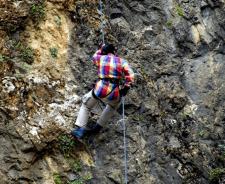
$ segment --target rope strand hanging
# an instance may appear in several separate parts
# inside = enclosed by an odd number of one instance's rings
[[[126,184],[128,183],[128,179],[127,172],[128,174],[127,159],[127,149],[126,134],[126,129],[125,114],[124,105],[125,101],[125,97],[122,97],[122,106],[123,110],[122,115],[123,128],[123,132],[124,138],[123,136],[124,140],[124,168],[125,166],[124,170],[125,169],[124,173],[124,177],[125,183]]]
[[[103,10],[103,4],[102,0],[99,0],[99,5],[100,11],[99,9],[100,12],[99,13],[101,17],[100,32],[101,30],[102,37],[102,41],[104,45],[105,43],[105,33],[104,32],[105,24]]]
[[[128,172],[127,155],[127,146],[126,135],[126,131],[125,114],[125,110],[124,105],[125,101],[125,97],[122,97],[122,116],[123,130],[123,134],[124,150],[124,183],[127,184],[128,182]],[[105,34],[104,30],[105,26],[105,21],[104,19],[105,17],[103,13],[103,5],[102,0],[99,0],[99,13],[101,18],[100,29],[102,36],[102,43],[105,44]]]

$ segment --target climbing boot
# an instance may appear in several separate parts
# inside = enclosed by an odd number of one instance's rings
[[[87,129],[82,127],[79,127],[77,128],[73,130],[72,129],[71,135],[76,138],[79,139],[81,139],[86,135],[88,130]]]
[[[97,123],[96,122],[90,130],[90,134],[96,134],[100,132],[103,127]]]

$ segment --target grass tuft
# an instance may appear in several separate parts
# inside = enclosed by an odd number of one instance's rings
[[[57,184],[63,184],[62,181],[61,177],[58,173],[54,173],[53,175],[54,183]]]
[[[212,169],[209,173],[209,177],[210,181],[215,181],[213,182],[219,181],[219,180],[222,176],[223,175],[225,174],[225,169],[223,168],[214,168],[216,169]]]
[[[58,56],[58,49],[54,47],[52,48],[49,49],[49,50],[52,57],[53,58],[57,58]]]
[[[179,16],[184,17],[184,11],[181,6],[177,5],[176,7],[176,11]]]
[[[60,149],[63,153],[65,157],[69,157],[70,155],[70,153],[73,148],[75,144],[74,140],[68,135],[60,135],[58,139],[59,139]]]
[[[44,19],[45,15],[45,9],[44,2],[42,1],[38,1],[34,3],[33,3],[30,8],[30,13],[31,17],[34,22],[39,22]]]

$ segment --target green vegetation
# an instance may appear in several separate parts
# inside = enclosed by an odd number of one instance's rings
[[[60,136],[59,137],[60,149],[63,153],[65,157],[69,157],[70,155],[70,153],[73,148],[75,144],[74,140],[70,137],[67,135],[62,135]]]
[[[24,71],[24,73],[27,73],[27,71],[31,70],[31,65],[30,65],[25,62],[21,63],[17,66],[21,67]]]
[[[225,150],[225,145],[223,144],[219,144],[218,147],[220,150]]]
[[[54,47],[52,48],[49,49],[49,50],[52,57],[53,58],[57,58],[58,54],[58,49]]]
[[[23,61],[30,64],[33,63],[34,57],[34,52],[32,48],[27,46],[28,47],[23,47],[21,50],[20,58],[23,60],[21,61]]]
[[[57,15],[58,16],[55,16],[54,20],[58,27],[60,27],[62,23],[61,17]]]
[[[225,153],[221,153],[219,156],[218,154],[216,158],[218,162],[224,162],[225,160]]]
[[[86,183],[93,178],[92,173],[88,172],[87,173],[84,169],[83,171],[83,166],[82,162],[78,158],[74,158],[75,155],[72,153],[73,149],[76,144],[72,137],[66,134],[63,134],[58,137],[59,144],[59,148],[63,154],[66,159],[66,160],[70,167],[72,172],[77,174],[78,176],[79,177],[72,181],[67,181],[66,184],[84,184]],[[62,177],[58,173],[54,174],[54,178],[55,184],[62,184],[59,182],[62,182]]]
[[[84,181],[88,181],[92,179],[93,177],[91,173],[86,174],[88,175],[83,176]]]
[[[212,169],[209,173],[209,177],[210,181],[218,181],[221,177],[221,176],[225,174],[225,169],[223,168],[214,168],[216,169]]]
[[[77,179],[75,180],[68,183],[69,184],[84,184],[83,180],[81,179]]]
[[[11,32],[15,32],[17,30],[18,26],[13,24],[9,24],[9,31]]]
[[[183,17],[184,15],[184,11],[181,6],[177,5],[176,7],[176,11],[179,16]]]
[[[71,163],[71,167],[73,171],[74,172],[78,172],[82,171],[82,166],[80,161],[79,160],[75,160]]]
[[[140,114],[133,114],[131,117],[132,119],[136,121],[143,122],[145,121],[145,119],[144,115]]]
[[[40,22],[39,21],[44,19],[45,15],[45,13],[44,2],[42,1],[37,1],[39,2],[35,2],[34,5],[33,3],[30,9],[31,18],[36,22]]]
[[[3,62],[5,60],[4,56],[0,54],[0,62]]]
[[[91,173],[88,173],[88,174],[84,176],[81,178],[74,180],[67,184],[83,184],[87,183],[87,181],[91,180],[93,177]]]
[[[219,162],[224,162],[225,160],[225,145],[223,144],[219,144],[218,147],[218,151],[219,149],[220,153],[217,157],[217,158]]]
[[[13,48],[11,48],[17,52],[17,57],[21,59],[21,61],[25,62],[29,64],[32,64],[34,60],[34,50],[30,47],[20,41],[14,41],[12,45]]]
[[[81,172],[82,170],[82,165],[81,161],[73,158],[67,158],[67,161],[70,166],[70,168],[71,168],[73,172]]]
[[[197,134],[201,137],[203,137],[204,136],[206,132],[203,130],[202,130]]]
[[[172,28],[173,24],[172,20],[168,20],[166,23],[166,25],[168,28]]]
[[[4,55],[0,54],[0,62],[4,62],[8,60],[10,58]]]
[[[54,173],[53,176],[53,177],[55,184],[63,184],[62,181],[61,177],[58,173]]]
[[[85,177],[78,178],[74,180],[69,182],[68,181],[65,183],[69,184],[84,184],[88,181],[93,178],[91,174],[90,173],[84,176]],[[64,184],[65,182],[63,181],[62,176],[58,173],[54,173],[53,175],[53,179],[55,184]]]

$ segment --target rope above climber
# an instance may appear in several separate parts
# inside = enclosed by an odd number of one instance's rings
[[[121,104],[121,97],[125,96],[128,92],[131,86],[134,81],[134,73],[127,61],[117,56],[116,55],[116,50],[113,44],[107,44],[102,46],[97,50],[92,59],[94,65],[96,65],[98,69],[98,80],[95,85],[94,89],[93,89],[83,96],[82,101],[82,105],[79,111],[77,119],[75,124],[77,127],[71,133],[75,138],[82,139],[84,136],[98,133],[105,125],[108,120],[113,116],[115,112]],[[87,129],[87,125],[90,112],[95,106],[99,101],[105,102],[106,106],[98,120],[91,129]],[[124,77],[124,83],[121,87],[120,82]]]

